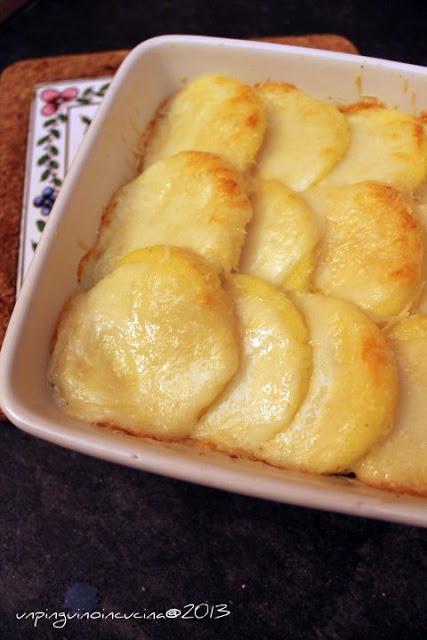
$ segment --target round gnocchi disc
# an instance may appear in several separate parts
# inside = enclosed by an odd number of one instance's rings
[[[267,125],[265,138],[258,159],[255,173],[259,178],[280,180],[295,191],[303,191],[324,178],[345,153],[349,143],[349,128],[345,118],[336,107],[309,96],[292,85],[284,83],[267,82],[256,86],[257,95],[266,113]]]
[[[365,182],[345,187],[328,187],[321,185],[307,192],[306,197],[312,208],[319,215],[319,223],[324,229],[319,249],[317,266],[313,279],[315,287],[324,293],[344,298],[358,305],[376,321],[385,322],[398,316],[410,308],[420,292],[423,256],[422,234],[412,199],[391,187],[381,183]]]
[[[240,328],[241,358],[239,370],[218,399],[201,419],[192,436],[219,449],[231,452],[255,453],[259,444],[287,425],[294,415],[307,390],[311,368],[311,350],[307,331],[301,316],[284,293],[258,278],[238,275],[231,277],[227,288],[234,301]]]
[[[360,181],[374,180],[411,192],[417,188],[427,176],[427,139],[421,123],[414,117],[395,109],[386,108],[380,103],[374,101],[348,105],[341,108],[347,119],[351,133],[351,141],[347,152],[326,179],[328,183],[339,185],[353,184]]]
[[[128,253],[139,248],[161,244],[190,249],[200,254],[218,271],[222,270],[228,273],[237,266],[245,235],[245,228],[252,215],[252,209],[239,173],[216,156],[206,152],[183,152],[158,162],[117,192],[113,198],[103,218],[97,242],[81,263],[80,274],[83,286],[90,286],[112,270],[120,259]]]
[[[426,401],[427,381],[427,316],[414,315],[402,320],[387,331],[387,335],[396,357],[399,374],[400,388],[398,409],[394,428],[387,437],[370,450],[364,458],[353,467],[359,479],[375,487],[423,495],[427,495],[427,405]]]
[[[217,154],[232,164],[240,171],[245,172],[254,161],[263,140],[265,129],[265,119],[264,112],[253,88],[233,78],[223,75],[203,75],[187,85],[163,105],[147,132],[143,154],[143,163],[144,169],[157,161],[182,151],[191,150],[205,151]]]
[[[159,246],[140,250],[125,258],[118,267],[90,290],[76,295],[65,307],[59,320],[49,367],[49,380],[54,388],[55,397],[66,413],[83,421],[112,426],[138,435],[170,440],[182,439],[191,432],[200,414],[215,400],[238,367],[239,357],[238,336],[232,303],[215,272],[199,257],[186,250]]]
[[[240,262],[240,272],[260,277],[277,286],[282,286],[288,290],[302,290],[308,288],[314,266],[318,233],[314,215],[300,196],[276,180],[259,180],[251,196],[253,216],[249,224]]]
[[[317,294],[303,293],[295,295],[296,306],[301,312],[308,327],[313,351],[313,369],[307,394],[296,415],[289,426],[260,447],[260,458],[276,466],[324,474],[348,471],[353,463],[364,455],[373,445],[387,434],[392,427],[398,390],[396,366],[392,352],[379,328],[357,307],[346,301]]]

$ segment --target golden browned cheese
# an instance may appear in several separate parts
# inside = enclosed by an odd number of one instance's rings
[[[419,298],[415,307],[416,310],[423,314],[427,314],[427,178],[419,187],[415,195],[417,215],[420,221],[422,230],[424,254],[422,278],[422,287]],[[423,112],[419,118],[419,122],[422,126],[427,139],[427,112]]]
[[[263,139],[265,130],[265,118],[263,110],[253,89],[237,80],[223,75],[216,74],[201,76],[180,91],[166,103],[150,128],[143,153],[143,163],[144,169],[157,161],[181,151],[190,150],[207,151],[221,156],[241,171],[247,170],[254,161]]]
[[[248,228],[239,266],[240,272],[260,277],[277,286],[282,286],[288,290],[302,290],[308,288],[314,266],[318,232],[314,216],[302,198],[278,181],[268,180],[259,180],[251,196],[253,216]]]
[[[373,99],[340,107],[323,102],[286,83],[266,81],[252,87],[220,73],[199,77],[165,100],[144,133],[140,175],[117,191],[104,213],[96,242],[81,262],[79,276],[83,291],[66,302],[53,337],[48,376],[56,402],[70,417],[140,436],[212,447],[232,455],[245,456],[282,468],[324,475],[354,471],[360,480],[372,486],[427,496],[427,319],[427,246],[427,115],[414,117]]]
[[[166,247],[150,247],[133,253],[89,291],[78,294],[70,301],[61,317],[55,338],[49,368],[49,381],[53,386],[56,399],[66,414],[84,421],[112,426],[136,435],[171,440],[183,438],[191,432],[199,416],[216,398],[237,369],[239,360],[238,334],[232,304],[217,275],[201,258],[186,250]]]
[[[427,140],[421,124],[416,118],[395,109],[387,108],[376,102],[362,102],[342,108],[347,118],[351,133],[351,141],[347,153],[326,179],[329,184],[345,185],[367,180],[379,181],[409,191],[415,190],[427,176]]]
[[[231,276],[227,289],[235,304],[240,327],[241,355],[239,370],[218,399],[201,419],[192,437],[224,451],[254,453],[259,443],[264,441],[289,424],[296,412],[307,390],[311,369],[311,351],[308,334],[301,316],[284,293],[258,278],[240,275]]]
[[[416,311],[423,314],[427,314],[427,188],[423,194],[422,193],[423,198],[416,208],[417,215],[421,225],[423,246],[423,264],[421,280],[422,280],[422,284],[419,297],[415,306]]]
[[[216,156],[205,152],[184,152],[158,162],[116,193],[103,220],[95,247],[84,261],[81,271],[83,284],[88,287],[110,272],[124,255],[138,248],[160,244],[177,246],[190,249],[202,255],[216,270],[228,272],[237,266],[245,234],[245,228],[252,215],[252,209],[238,172]]]
[[[265,82],[257,86],[257,94],[266,113],[267,119],[267,128],[264,142],[260,152],[255,172],[258,177],[265,179],[278,179],[295,191],[303,191],[326,176],[335,164],[341,159],[349,144],[349,128],[345,118],[334,105],[325,103],[309,96],[292,85],[284,83]]]
[[[416,299],[420,292],[423,254],[421,230],[412,199],[382,183],[364,182],[344,187],[329,187],[320,185],[304,195],[319,218],[319,222],[324,228],[317,266],[314,276],[314,284],[322,292],[349,300],[362,308],[376,321],[383,322],[391,319],[408,310]]]
[[[259,448],[259,455],[265,461],[276,466],[324,474],[344,472],[391,429],[398,390],[396,368],[392,352],[378,327],[361,311],[349,302],[317,294],[303,293],[294,296],[296,306],[301,312],[308,328],[313,352],[313,370],[307,395],[290,425]]]
[[[353,468],[359,479],[373,486],[423,495],[427,494],[427,316],[414,315],[401,321],[389,330],[387,334],[397,359],[400,382],[399,404],[394,428],[386,438],[378,444]]]

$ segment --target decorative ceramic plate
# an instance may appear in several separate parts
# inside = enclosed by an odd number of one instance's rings
[[[17,293],[18,293],[39,241],[44,228],[49,219],[54,202],[79,146],[109,86],[111,78],[102,78],[74,80],[37,85],[31,111],[28,140],[26,175],[24,193],[17,281]]]

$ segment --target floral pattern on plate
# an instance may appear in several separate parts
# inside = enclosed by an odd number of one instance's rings
[[[55,200],[82,139],[88,128],[109,86],[111,78],[98,78],[73,81],[58,82],[37,86],[31,112],[27,151],[26,175],[22,216],[20,247],[17,280],[18,293],[41,236],[51,214]]]

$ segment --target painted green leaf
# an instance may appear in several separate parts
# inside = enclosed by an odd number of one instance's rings
[[[50,169],[46,169],[42,174],[40,180],[43,181],[44,181],[49,177],[50,173]]]
[[[57,138],[60,138],[60,134],[59,130],[55,129],[52,129],[48,132],[52,135]]]
[[[55,177],[53,180],[54,185],[58,187],[62,186],[62,180],[58,178]]]
[[[92,93],[92,87],[90,87],[86,88],[83,92],[83,96],[86,96]]]
[[[48,127],[56,123],[56,118],[52,118],[47,120],[46,120],[43,125],[43,127]]]
[[[31,242],[32,250],[35,251],[38,245],[39,244],[34,241]]]
[[[90,100],[86,98],[77,98],[77,101],[79,104],[86,105],[90,104]]]
[[[36,225],[39,231],[42,232],[44,229],[46,225],[46,222],[42,220],[37,220],[36,223]]]
[[[68,115],[64,114],[59,114],[59,120],[62,122],[67,122],[68,120]]]
[[[45,136],[44,136],[37,141],[37,145],[41,145],[45,143],[49,138],[49,136],[47,135]]]
[[[46,163],[49,159],[49,155],[45,154],[44,153],[37,161],[37,165],[40,166]]]
[[[110,84],[111,83],[107,83],[103,85],[102,85],[99,90],[100,92],[105,93],[105,91],[109,88]]]
[[[81,116],[81,121],[88,126],[91,124],[91,119],[86,116],[82,115]]]
[[[51,145],[48,150],[51,155],[57,156],[59,152],[58,148],[56,146],[52,145]]]
[[[59,167],[59,163],[55,160],[51,160],[49,163],[49,167],[52,169],[57,169]]]

